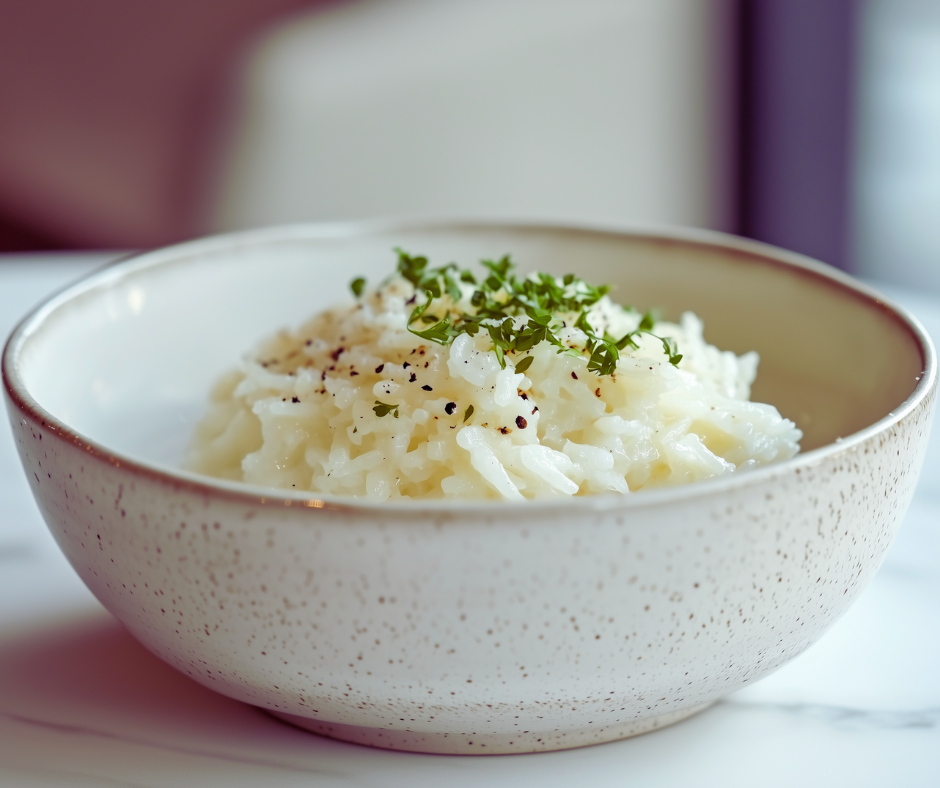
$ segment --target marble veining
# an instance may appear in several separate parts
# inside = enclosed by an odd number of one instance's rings
[[[209,748],[189,747],[177,745],[170,745],[152,740],[144,736],[137,737],[105,730],[100,730],[89,726],[57,723],[15,714],[0,714],[0,716],[16,724],[32,726],[48,731],[69,735],[109,740],[129,744],[155,746],[168,753],[174,753],[204,757],[218,757],[218,753]],[[225,757],[226,761],[236,764],[240,763],[269,768],[280,771],[297,772],[303,774],[329,774],[325,770],[313,768],[291,768],[273,759],[253,758],[227,753]]]
[[[896,711],[892,710],[877,710],[809,703],[796,704],[742,703],[741,706],[761,709],[789,715],[814,719],[839,730],[846,731],[879,729],[884,730],[915,728],[932,729],[940,725],[940,706],[915,710]]]

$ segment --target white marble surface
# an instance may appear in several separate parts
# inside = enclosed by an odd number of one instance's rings
[[[489,758],[416,755],[379,751],[319,738],[285,725],[262,712],[213,693],[166,666],[139,646],[88,592],[56,547],[34,504],[7,428],[0,426],[0,786],[332,786],[597,786],[795,786],[940,786],[940,430],[935,429],[918,491],[905,523],[881,570],[849,613],[817,645],[778,672],[676,727],[630,740],[566,752]],[[49,292],[108,259],[108,255],[0,256],[0,334],[6,336],[18,318]],[[940,336],[940,298],[887,287],[886,291],[919,316],[933,336]]]

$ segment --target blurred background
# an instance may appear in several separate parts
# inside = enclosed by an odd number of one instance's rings
[[[0,0],[0,251],[147,248],[217,231],[296,221],[419,215],[531,218],[690,225],[730,231],[799,251],[854,273],[940,293],[940,0],[111,0]]]

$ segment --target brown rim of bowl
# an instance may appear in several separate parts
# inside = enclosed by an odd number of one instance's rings
[[[451,516],[467,512],[493,512],[511,506],[525,507],[533,513],[556,508],[598,510],[635,509],[688,498],[707,497],[818,464],[830,457],[854,448],[901,421],[925,400],[937,383],[936,353],[929,336],[917,319],[872,288],[831,267],[810,258],[763,243],[715,231],[694,228],[524,221],[386,219],[357,222],[288,225],[216,235],[119,258],[55,292],[18,322],[5,345],[0,366],[4,389],[16,409],[36,425],[83,449],[95,459],[175,487],[247,502],[257,506],[292,507],[345,512],[350,515],[394,517],[398,514],[409,517],[418,512]],[[188,254],[197,254],[279,241],[352,238],[394,232],[494,231],[557,232],[578,235],[602,235],[721,250],[758,262],[795,271],[848,294],[885,313],[908,331],[922,355],[922,373],[913,391],[897,408],[871,425],[838,441],[782,461],[740,474],[647,491],[627,496],[610,493],[584,496],[563,501],[511,503],[503,501],[447,500],[406,501],[379,504],[301,491],[295,492],[215,479],[173,467],[147,462],[115,451],[75,431],[41,407],[28,392],[18,372],[18,355],[25,344],[51,314],[79,295],[112,285],[142,269],[155,267]]]

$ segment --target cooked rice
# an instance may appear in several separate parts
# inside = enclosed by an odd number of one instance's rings
[[[458,336],[449,347],[427,341],[406,330],[415,295],[412,283],[396,276],[352,305],[327,310],[293,332],[281,331],[214,386],[208,412],[197,428],[186,465],[199,473],[261,485],[382,501],[401,498],[531,499],[613,492],[625,493],[722,476],[790,457],[797,453],[801,432],[771,405],[748,402],[758,363],[756,352],[738,356],[705,343],[700,319],[686,312],[678,324],[657,322],[654,333],[675,338],[683,357],[677,367],[670,364],[660,341],[648,335],[638,336],[639,349],[622,351],[615,373],[601,377],[587,369],[588,354],[568,355],[544,341],[526,353],[507,356],[505,370],[500,367],[486,332]],[[597,332],[620,336],[638,327],[641,317],[604,297],[590,310],[589,321]],[[569,348],[584,348],[586,336],[569,322],[556,333]],[[513,366],[528,354],[534,361],[522,375]],[[381,416],[375,411],[377,401],[398,409]],[[457,306],[467,311],[471,286]]]

